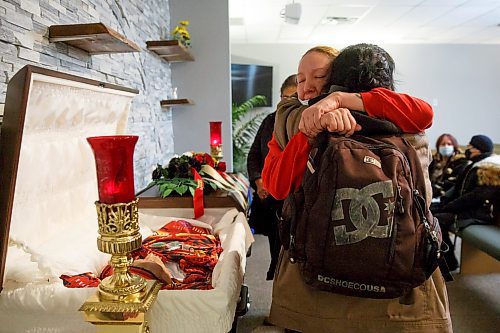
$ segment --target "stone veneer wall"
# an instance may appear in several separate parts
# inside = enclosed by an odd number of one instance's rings
[[[129,118],[128,133],[140,136],[135,152],[135,184],[136,190],[142,189],[149,183],[152,170],[158,162],[164,164],[174,152],[171,112],[160,109],[159,101],[166,98],[171,85],[171,76],[170,65],[146,49],[146,40],[157,40],[168,36],[170,17],[168,0],[0,0],[0,104],[5,103],[7,84],[12,76],[25,65],[30,64],[35,65],[111,83],[138,89],[141,93],[134,98]],[[89,56],[86,52],[62,43],[48,43],[48,26],[58,24],[91,23],[102,22],[130,39],[142,48],[141,52]]]

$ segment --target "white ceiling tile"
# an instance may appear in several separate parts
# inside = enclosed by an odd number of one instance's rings
[[[370,10],[362,19],[358,20],[357,25],[361,25],[367,27],[373,27],[386,26],[390,25],[401,17],[409,12],[413,7],[407,6],[384,6],[380,5],[382,6],[377,6]]]
[[[434,26],[457,26],[463,23],[476,18],[487,13],[493,9],[491,6],[464,6],[466,5],[457,7],[451,11],[440,17],[428,23]]]
[[[263,11],[263,7],[257,3],[247,2],[244,7],[244,14],[245,22],[249,25],[253,25],[255,26],[260,24],[264,25],[272,23],[279,24],[282,20],[280,16],[281,6],[278,4],[266,4]]]
[[[428,40],[433,38],[441,30],[439,27],[427,26],[423,26],[425,27],[420,27],[413,30],[407,33],[404,37],[405,39],[418,40]]]
[[[495,9],[477,17],[473,19],[462,23],[462,25],[473,26],[482,26],[486,27],[493,26],[497,26],[500,22],[500,8]]]
[[[468,0],[425,0],[419,5],[430,6],[449,5],[453,6],[457,6],[465,3]]]
[[[453,10],[453,7],[447,6],[432,6],[434,7],[426,6],[417,6],[412,9],[408,12],[403,15],[397,20],[392,25],[397,28],[406,27],[418,27],[423,26],[435,19],[440,17],[445,14]]]
[[[329,6],[327,5],[304,5],[302,8],[302,14],[300,20],[300,25],[314,25],[319,24]]]
[[[335,0],[297,0],[293,2],[301,3],[303,5],[329,5]],[[281,1],[284,3],[292,3],[292,0],[284,0],[286,1]]]
[[[310,35],[308,41],[317,44],[324,44],[333,46],[338,47],[339,42],[342,42],[349,38],[349,31],[352,30],[352,27],[347,27],[340,25],[333,26],[329,25],[320,25],[315,28]]]
[[[280,31],[279,36],[280,39],[305,39],[309,37],[314,29],[314,26],[302,26],[294,25],[286,24],[288,25],[283,25]]]
[[[365,6],[373,6],[377,5],[380,1],[381,0],[339,0],[335,1],[329,1],[328,4],[333,5],[331,4],[340,5],[350,5],[354,6],[358,5]]]
[[[499,6],[500,5],[500,1],[498,0],[467,0],[465,3],[465,4],[470,5],[474,4],[475,5],[495,5]]]
[[[244,15],[244,5],[245,1],[243,0],[233,0],[229,1],[229,17],[243,17]]]
[[[398,5],[409,6],[413,6],[417,5],[423,1],[421,0],[382,0],[378,3],[380,4],[387,5]]]
[[[368,30],[353,29],[349,34],[355,35],[359,35],[360,39],[360,42],[367,42],[377,44],[387,44],[398,43],[402,41],[402,37],[405,35],[405,31],[394,29],[377,28]]]
[[[366,14],[368,10],[372,9],[374,7],[372,6],[362,6],[342,5],[337,5],[333,6],[330,6],[324,15],[325,16],[345,17],[352,18],[350,17],[359,18]]]
[[[247,26],[246,37],[248,42],[255,41],[259,41],[266,42],[275,41],[278,39],[280,31],[281,30],[279,26],[273,26],[260,25],[256,26]]]

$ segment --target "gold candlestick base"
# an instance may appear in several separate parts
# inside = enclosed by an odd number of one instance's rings
[[[103,301],[100,296],[100,292],[96,293],[88,298],[86,302],[80,307],[79,311],[84,311],[84,320],[96,326],[96,333],[149,333],[149,326],[147,322],[146,315],[156,298],[161,287],[161,283],[157,281],[149,281],[146,287],[146,291],[143,298],[138,302],[128,302],[130,303],[111,301]]]
[[[131,252],[141,247],[142,237],[139,231],[138,214],[138,198],[133,201],[128,203],[107,204],[96,202],[99,230],[97,241],[98,249],[102,252],[111,254],[110,264],[113,268],[113,274],[101,281],[96,294],[91,296],[79,309],[85,313],[85,320],[97,326],[97,332],[106,332],[145,333],[149,331],[145,316],[156,297],[162,283],[156,282],[149,282],[137,275],[130,273],[128,269],[132,262]]]
[[[222,145],[223,144],[219,144],[217,145],[210,145],[210,154],[211,156],[215,161],[217,163],[223,158]]]

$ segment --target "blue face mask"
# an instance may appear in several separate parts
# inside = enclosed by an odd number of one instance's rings
[[[440,155],[444,156],[445,157],[449,157],[453,155],[454,151],[454,147],[450,145],[445,145],[443,146],[439,146],[439,151]]]

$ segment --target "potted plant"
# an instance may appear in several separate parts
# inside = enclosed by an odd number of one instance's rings
[[[248,153],[260,125],[263,120],[268,113],[264,111],[257,112],[253,117],[249,113],[256,107],[260,107],[266,105],[266,96],[256,95],[251,98],[240,105],[233,104],[232,109],[233,150],[233,168],[234,172],[240,172],[247,176],[247,171],[246,162]]]

